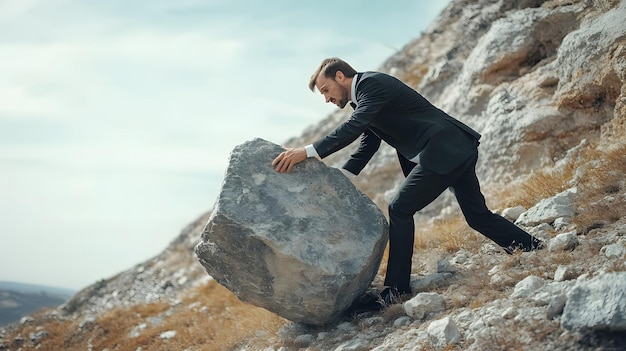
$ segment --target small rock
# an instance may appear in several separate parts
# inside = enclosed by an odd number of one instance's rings
[[[514,282],[512,281],[515,280],[508,275],[503,273],[495,273],[490,279],[490,285],[495,286],[509,285]]]
[[[177,332],[174,330],[171,330],[160,333],[160,337],[161,339],[165,340],[173,338],[177,335]]]
[[[554,274],[554,280],[557,281],[563,281],[573,279],[575,279],[577,274],[576,270],[570,267],[564,265],[560,265],[557,269]]]
[[[437,273],[454,273],[458,272],[458,270],[450,261],[444,260],[438,260],[437,263]]]
[[[134,327],[133,328],[129,333],[129,337],[131,338],[135,338],[140,336],[143,331],[147,328],[147,324],[146,323],[142,323]]]
[[[34,343],[43,338],[48,336],[48,332],[44,330],[39,331],[30,333],[29,332],[29,337],[30,341]]]
[[[414,319],[424,319],[428,314],[442,311],[445,309],[444,300],[443,296],[437,293],[420,293],[408,301],[404,302],[403,307],[407,315]]]
[[[563,217],[572,217],[575,213],[573,206],[573,201],[577,193],[577,188],[571,188],[560,193],[550,198],[542,200],[536,205],[519,216],[515,223],[519,225],[528,226],[535,226],[541,223],[552,223],[556,218]]]
[[[508,307],[501,315],[501,317],[505,319],[509,319],[514,318],[517,314],[517,309],[512,307]]]
[[[560,217],[555,219],[553,225],[556,231],[562,230],[568,227],[571,223],[571,218],[569,217]]]
[[[480,249],[481,253],[486,254],[494,253],[498,253],[501,252],[501,249],[493,244],[489,243],[486,243],[482,245]]]
[[[533,294],[534,294],[536,290],[542,287],[546,283],[542,278],[532,275],[525,278],[521,281],[517,283],[511,296],[513,298],[517,298],[528,297]]]
[[[502,270],[502,266],[500,265],[495,265],[495,266],[491,268],[488,272],[489,275],[493,275],[501,271]]]
[[[411,319],[407,316],[403,316],[396,319],[393,324],[396,327],[400,327],[410,325],[411,321]]]
[[[567,300],[567,298],[565,294],[555,295],[554,297],[550,302],[547,308],[546,315],[547,320],[551,320],[555,318],[562,313]]]
[[[459,250],[456,254],[451,260],[450,262],[457,265],[466,263],[468,261],[471,254],[465,250]]]
[[[447,345],[456,343],[460,340],[461,336],[458,328],[454,322],[450,317],[447,317],[431,322],[427,329],[430,339],[432,346],[439,350],[441,350],[447,346]]]
[[[22,325],[30,323],[34,321],[34,318],[30,316],[25,316],[20,319],[20,324],[22,324]]]
[[[579,240],[578,240],[576,230],[569,232],[560,234],[551,240],[548,246],[548,250],[551,252],[560,251],[570,251],[575,249],[579,244]]]
[[[601,248],[600,252],[609,258],[615,258],[620,259],[624,257],[626,253],[626,248],[621,244],[611,244]]]
[[[522,206],[514,206],[516,207],[507,208],[502,211],[502,216],[510,221],[515,222],[520,215],[526,211],[526,210],[527,209]]]

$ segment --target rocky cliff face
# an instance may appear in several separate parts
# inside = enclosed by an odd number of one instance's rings
[[[593,145],[598,150],[608,151],[624,145],[626,124],[626,1],[612,0],[473,0],[453,0],[424,33],[386,61],[379,69],[399,77],[424,95],[435,105],[482,133],[477,173],[488,196],[493,189],[514,188],[540,170],[558,170],[563,163],[575,157],[580,145]],[[453,291],[442,290],[445,311],[427,311],[416,321],[404,313],[374,317],[321,330],[288,324],[268,350],[293,348],[359,350],[394,350],[425,346],[437,349],[449,342],[455,345],[452,349],[553,349],[584,350],[595,345],[614,346],[614,337],[602,345],[602,335],[595,334],[584,343],[582,334],[561,329],[558,319],[567,298],[560,291],[575,291],[575,278],[584,281],[598,272],[624,271],[625,223],[618,221],[597,231],[594,237],[577,238],[591,228],[575,228],[564,216],[552,221],[538,220],[529,227],[530,231],[551,241],[556,248],[544,254],[541,260],[531,255],[508,259],[485,245],[472,252],[462,250],[451,253],[447,262],[459,268],[478,271],[471,282],[461,280]],[[176,302],[180,294],[206,281],[206,274],[193,255],[193,249],[208,218],[207,213],[183,230],[178,237],[160,256],[85,289],[53,314],[59,318],[86,319],[117,307],[167,300]],[[393,150],[383,146],[361,175],[353,181],[384,210],[390,194],[402,177]],[[349,111],[337,111],[286,143],[301,146],[322,137],[348,116]],[[476,303],[461,292],[481,284],[493,290],[496,285],[505,295]],[[450,212],[451,195],[445,195],[422,212],[417,221]],[[615,204],[625,197],[623,180],[618,179],[601,201]],[[354,145],[323,160],[328,164],[339,167],[353,149]],[[430,331],[428,318],[435,315],[452,319],[440,321]],[[500,336],[498,327],[506,325],[517,335]],[[460,333],[458,337],[445,332],[455,329]],[[569,321],[569,325],[586,325],[578,321]],[[376,67],[355,67],[359,70],[372,70]],[[436,268],[432,273],[450,273]],[[576,313],[566,309],[568,316]]]
[[[624,5],[617,1],[453,1],[422,35],[384,63],[381,69],[402,79],[430,100],[433,104],[466,123],[482,134],[477,172],[484,188],[492,188],[521,181],[535,171],[551,167],[583,139],[590,141],[600,139],[602,129],[614,124],[623,126],[625,94],[623,89],[626,67]],[[389,191],[401,180],[394,151],[383,148],[357,181],[383,207],[387,205]],[[338,111],[290,141],[291,146],[310,142],[322,136],[348,116],[349,111]],[[328,158],[329,163],[339,167],[353,149],[346,149]],[[450,197],[445,197],[422,213],[430,218],[449,202]],[[356,70],[371,70],[371,67],[357,67]]]

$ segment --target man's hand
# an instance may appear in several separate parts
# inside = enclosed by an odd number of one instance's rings
[[[277,156],[272,163],[272,165],[275,169],[277,171],[281,173],[287,172],[291,172],[291,171],[295,164],[304,161],[307,157],[306,151],[304,147],[298,148],[286,148],[286,150]]]

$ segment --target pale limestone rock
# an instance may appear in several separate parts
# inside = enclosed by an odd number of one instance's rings
[[[456,343],[460,341],[461,335],[460,331],[453,320],[449,317],[444,317],[444,318],[434,321],[430,323],[427,329],[430,339],[432,346],[439,350],[444,349],[447,345]]]
[[[552,320],[562,313],[567,300],[566,294],[560,294],[554,296],[550,301],[547,308],[546,313],[546,317],[548,320]]]
[[[513,294],[510,296],[513,298],[531,297],[536,291],[538,289],[543,286],[545,282],[542,278],[532,275],[525,278],[521,281],[516,284],[514,290]]]
[[[507,219],[513,222],[515,222],[520,215],[526,211],[526,210],[527,209],[522,206],[517,206],[513,207],[507,208],[502,211],[502,216]]]
[[[563,233],[559,234],[550,241],[548,245],[548,250],[551,252],[574,250],[579,244],[579,242],[576,231],[569,231],[571,232]]]
[[[626,272],[615,272],[602,274],[590,280],[578,283],[569,293],[563,312],[562,319],[561,319],[563,327],[570,330],[575,329],[583,329],[587,328],[595,330],[626,331]]]
[[[575,213],[573,206],[573,201],[577,193],[576,187],[564,191],[552,197],[542,200],[537,204],[519,216],[515,223],[519,225],[530,226],[535,226],[541,223],[552,223],[556,218],[563,217],[572,217]]]
[[[560,218],[556,218],[553,223],[553,227],[558,231],[565,229],[571,224],[571,217],[558,217]]]
[[[164,340],[167,340],[173,338],[177,335],[177,331],[173,330],[167,330],[169,331],[165,331],[160,334],[160,338]]]
[[[559,265],[556,270],[554,274],[554,280],[557,281],[563,281],[567,280],[574,279],[576,278],[577,272],[574,268],[567,266],[563,265]]]
[[[626,247],[619,243],[615,243],[617,244],[613,244],[607,245],[601,248],[600,252],[609,258],[613,258],[622,259],[626,254]]]
[[[439,312],[445,309],[445,305],[443,296],[437,293],[420,293],[408,301],[404,302],[403,307],[407,315],[414,319],[420,320],[423,319],[431,313]]]

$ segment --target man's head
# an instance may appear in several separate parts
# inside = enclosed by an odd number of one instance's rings
[[[356,74],[356,70],[344,61],[338,58],[328,58],[323,60],[312,76],[309,83],[309,87],[313,92],[316,87],[324,96],[326,101],[336,104],[339,108],[343,108],[350,99],[352,79]]]

